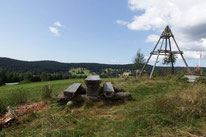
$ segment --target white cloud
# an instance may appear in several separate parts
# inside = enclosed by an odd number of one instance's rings
[[[56,21],[55,23],[54,21],[54,26],[61,27],[62,27],[62,23],[61,25],[60,21]]]
[[[157,42],[160,37],[161,36],[157,35],[151,34],[153,35],[149,35],[146,40],[146,42],[148,42],[157,43]]]
[[[128,0],[129,8],[133,11],[141,11],[142,13],[141,15],[137,15],[133,17],[132,21],[126,24],[125,24],[129,29],[134,30],[151,30],[155,31],[159,34],[164,29],[166,25],[170,25],[171,28],[180,47],[185,53],[186,58],[191,58],[196,59],[199,55],[199,51],[202,51],[205,55],[206,51],[206,7],[205,9],[206,4],[206,0]],[[156,38],[152,35],[147,38],[146,42],[152,42]],[[122,22],[127,22],[126,20]]]
[[[60,36],[60,34],[58,29],[54,27],[49,27],[50,32],[51,32],[56,36]]]
[[[60,21],[55,21],[57,22],[54,22],[52,27],[49,27],[50,32],[54,34],[56,36],[60,36],[60,32],[59,28],[62,27],[62,23],[61,25]]]
[[[117,20],[116,23],[122,25],[127,25],[129,22],[124,21],[120,20]]]

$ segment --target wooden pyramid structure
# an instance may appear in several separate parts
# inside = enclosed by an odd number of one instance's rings
[[[150,54],[150,55],[145,64],[140,72],[139,76],[141,76],[141,75],[143,72],[146,66],[149,62],[151,58],[153,55],[157,55],[155,63],[150,74],[150,78],[152,78],[153,73],[155,69],[157,63],[160,55],[164,55],[164,56],[172,54],[174,55],[176,54],[180,54],[189,72],[190,72],[190,70],[186,61],[183,55],[183,51],[181,51],[178,45],[170,28],[168,27],[170,26],[166,26],[166,27],[162,33],[158,41],[153,50]],[[178,51],[174,51],[172,50],[171,39],[174,41],[174,45],[177,47]],[[174,66],[173,61],[171,64],[172,73],[174,73]],[[159,48],[160,46],[159,50],[156,50],[158,46]],[[161,43],[161,44],[158,43],[162,42]],[[172,57],[171,55],[170,57]]]

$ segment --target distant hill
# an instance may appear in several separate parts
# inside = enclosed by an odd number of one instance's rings
[[[64,73],[68,72],[71,68],[85,68],[89,70],[98,74],[98,72],[101,72],[102,70],[110,68],[111,69],[116,69],[131,70],[129,71],[134,70],[134,68],[133,64],[117,65],[106,64],[92,63],[63,63],[55,61],[46,61],[48,60],[42,61],[23,61],[9,58],[1,57],[0,58],[0,68],[2,68],[6,70],[6,71],[15,72],[27,72],[29,71],[34,73],[35,74],[39,74],[43,72],[52,73]],[[161,72],[168,71],[169,69],[169,67],[157,67],[156,70],[158,70]],[[147,65],[146,70],[149,73],[152,67],[151,65]],[[185,69],[185,67],[176,67],[176,71],[179,71]],[[139,67],[142,68],[142,66]]]
[[[38,74],[42,72],[54,73],[56,72],[63,73],[68,72],[69,69],[74,68],[86,68],[92,72],[97,72],[100,70],[108,68],[114,69],[118,69],[133,70],[134,68],[133,64],[119,65],[100,64],[98,63],[64,63],[53,61],[24,61],[12,59],[8,58],[0,57],[0,68],[2,68],[8,71],[17,72],[26,72],[30,71],[34,73]]]

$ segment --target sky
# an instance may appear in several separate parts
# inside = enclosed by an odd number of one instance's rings
[[[22,60],[32,61],[43,60],[53,60],[61,62],[87,62],[94,63],[117,64],[127,64],[132,63],[139,48],[147,59],[161,33],[168,24],[170,26],[181,50],[183,50],[185,58],[190,66],[197,66],[201,52],[202,56],[201,66],[206,67],[206,62],[204,61],[206,57],[206,0],[116,0],[30,0],[0,0],[0,57],[7,57]],[[176,66],[184,66],[183,62],[179,56]],[[149,62],[153,65],[155,57]],[[161,65],[162,56],[158,65]]]

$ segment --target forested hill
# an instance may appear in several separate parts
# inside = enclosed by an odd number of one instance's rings
[[[68,72],[69,69],[74,68],[86,68],[90,70],[92,72],[97,72],[107,68],[116,69],[133,70],[134,68],[133,64],[119,65],[100,64],[96,63],[64,63],[53,61],[24,61],[12,59],[8,58],[0,57],[0,68],[2,68],[8,71],[13,72],[27,72],[29,71],[34,73],[37,74],[44,72],[53,73],[61,73]]]
[[[67,72],[72,68],[85,68],[89,70],[91,71],[89,72],[94,72],[98,74],[102,72],[105,69],[109,69],[107,68],[114,69],[121,69],[125,71],[129,71],[128,70],[132,71],[135,69],[133,64],[117,65],[93,63],[63,63],[55,61],[24,61],[18,60],[2,57],[0,57],[0,68],[7,70],[5,71],[14,72],[31,72],[35,74],[39,74],[43,72],[52,73],[63,73]],[[156,67],[156,71],[157,70],[161,73],[163,73],[168,71],[171,69],[168,67]],[[150,72],[152,67],[151,65],[147,65],[146,70],[147,74],[148,73]],[[176,67],[175,70],[178,71],[185,69],[185,67]],[[140,64],[139,69],[143,67]]]

